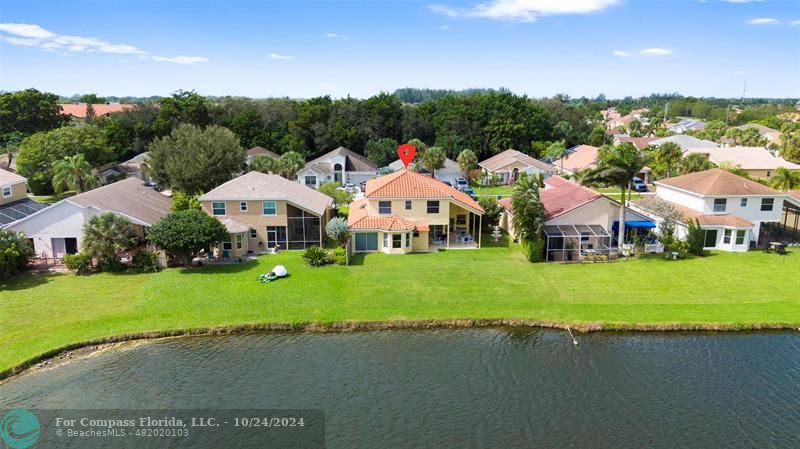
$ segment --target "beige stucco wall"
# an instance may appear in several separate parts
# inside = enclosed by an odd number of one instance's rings
[[[16,201],[24,199],[27,197],[27,191],[26,184],[23,182],[11,185],[11,197],[2,197],[2,190],[0,190],[0,204],[7,204]],[[7,184],[0,186],[0,188],[7,187]]]
[[[409,220],[415,223],[428,224],[439,224],[444,225],[449,223],[450,200],[446,199],[439,200],[439,213],[435,214],[427,214],[427,200],[423,199],[411,199],[411,210],[405,210],[405,204],[406,200],[382,200],[385,201],[391,201],[392,205],[391,215],[395,215]],[[367,204],[366,209],[369,215],[379,216],[379,200],[369,200]]]
[[[246,253],[248,249],[251,251],[258,251],[266,249],[266,228],[269,226],[288,226],[287,201],[276,201],[276,215],[264,216],[262,210],[262,205],[263,201],[254,201],[247,201],[247,211],[240,211],[240,201],[224,201],[226,215],[249,225],[256,230],[258,238],[254,239],[250,239],[249,233],[245,233],[244,252]],[[323,240],[325,237],[325,226],[329,218],[329,210],[320,217]],[[202,210],[213,217],[211,201],[203,201],[201,205]]]
[[[600,198],[592,202],[546,222],[547,225],[571,224],[572,225],[589,225],[593,224],[600,225],[610,232],[614,221],[618,220],[619,210],[619,206],[604,198]]]
[[[388,254],[406,254],[412,252],[413,248],[413,231],[402,231],[400,232],[379,232],[378,241],[379,251]],[[401,248],[392,248],[392,235],[399,234],[401,235]],[[412,244],[407,247],[406,242],[408,236],[412,236]],[[388,234],[388,247],[384,246],[384,236]]]
[[[427,251],[429,248],[429,231],[420,231],[418,237],[414,237],[412,243],[412,247],[413,251]]]

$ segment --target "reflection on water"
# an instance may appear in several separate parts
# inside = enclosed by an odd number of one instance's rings
[[[373,447],[504,447],[800,447],[800,333],[728,334],[605,334],[577,335],[580,345],[575,348],[566,332],[522,329],[470,329],[466,330],[389,331],[331,334],[270,334],[184,338],[158,341],[102,354],[50,370],[27,374],[0,386],[0,407],[61,408],[321,408],[326,412],[327,448]]]

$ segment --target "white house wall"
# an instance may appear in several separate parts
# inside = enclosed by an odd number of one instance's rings
[[[94,208],[84,208],[69,202],[61,202],[50,207],[18,224],[10,226],[10,229],[24,233],[27,238],[33,239],[34,247],[37,255],[45,255],[53,258],[52,238],[76,238],[80,249],[82,241],[82,227],[90,217],[102,213]]]
[[[657,185],[657,196],[667,201],[673,202],[694,210],[700,211],[704,211],[705,206],[705,202],[703,198],[686,192],[662,185]]]

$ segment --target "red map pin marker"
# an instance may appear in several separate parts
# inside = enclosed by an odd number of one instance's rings
[[[406,143],[399,146],[397,152],[400,159],[404,164],[404,165],[407,170],[409,163],[413,160],[416,151],[414,146],[410,144]]]

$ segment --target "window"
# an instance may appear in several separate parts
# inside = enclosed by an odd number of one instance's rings
[[[774,199],[772,198],[763,198],[762,197],[760,210],[763,211],[772,211],[773,209],[774,203]]]
[[[398,248],[402,248],[402,234],[393,234],[392,237],[392,248],[396,249]]]
[[[465,225],[467,224],[467,220],[466,215],[457,215],[456,220],[456,224],[459,225]]]
[[[732,231],[729,229],[725,229],[724,232],[724,236],[723,240],[724,244],[730,244],[731,240]]]
[[[406,200],[405,203],[405,210],[411,210],[412,208],[412,201],[408,200]]]
[[[266,215],[273,216],[277,214],[276,206],[276,202],[274,201],[265,201],[262,203],[263,215]]]
[[[740,245],[744,244],[745,240],[746,231],[744,230],[737,230],[735,243],[736,245]]]
[[[248,208],[247,202],[245,201],[241,201],[240,204],[240,211],[243,212],[247,212]]]
[[[256,239],[258,238],[257,231],[254,229],[250,229],[250,239]]]
[[[415,230],[413,233],[413,237],[419,237],[419,232]]]
[[[222,215],[226,215],[225,204],[224,202],[212,202],[212,214],[216,216]]]
[[[723,198],[716,198],[718,199],[714,199],[714,203],[713,210],[715,212],[725,212],[726,210],[727,199]]]
[[[230,250],[232,249],[232,245],[229,234],[226,238],[227,239],[223,241],[223,250]]]
[[[427,213],[430,214],[438,214],[440,210],[440,202],[438,201],[427,201]]]
[[[2,194],[4,198],[9,197],[12,195],[12,191],[11,186],[4,186],[2,189]]]
[[[392,214],[391,201],[379,201],[379,214]]]
[[[243,234],[239,233],[240,234],[236,234],[236,246],[237,250],[241,250],[243,247]]]
[[[768,170],[766,173],[766,177],[770,177],[771,175],[771,171]]]
[[[383,247],[385,248],[389,248],[389,235],[388,233],[384,233],[383,236]]]
[[[304,182],[306,186],[312,186],[310,187],[316,186],[317,180],[316,181],[316,176],[311,175],[307,175],[304,179]]]
[[[717,237],[717,229],[711,229],[709,230],[705,230],[704,241],[704,248],[711,248],[716,247]]]
[[[590,235],[592,234],[585,232],[581,232],[581,242],[584,242],[589,241]]]
[[[377,233],[357,233],[354,235],[355,241],[355,249],[357,252],[370,251],[378,251],[378,240]]]
[[[746,198],[742,198],[740,201],[740,205],[742,208],[747,207],[748,199]]]
[[[406,236],[406,248],[410,247],[411,243],[411,233],[407,233]]]

